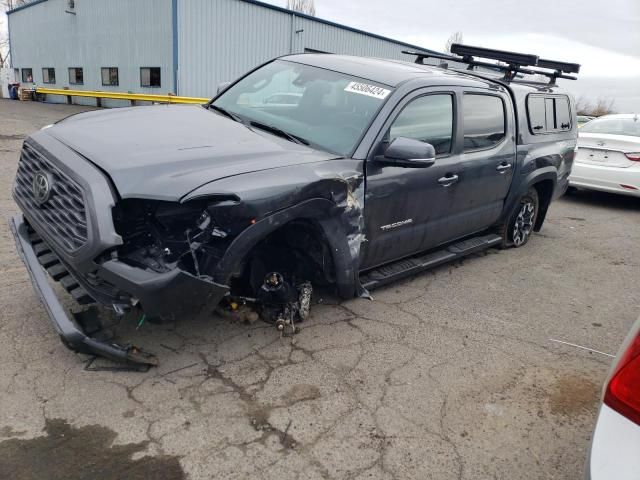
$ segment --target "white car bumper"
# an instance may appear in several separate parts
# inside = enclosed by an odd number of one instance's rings
[[[588,461],[586,477],[587,480],[640,480],[640,426],[603,404],[599,414],[592,442],[590,457]]]
[[[571,175],[569,179],[570,186],[635,196],[640,197],[640,164],[625,168],[611,167],[578,162],[574,162]]]

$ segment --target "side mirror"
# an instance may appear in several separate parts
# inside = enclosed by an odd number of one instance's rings
[[[232,82],[228,81],[226,82],[222,82],[218,84],[216,93],[217,95],[221,93],[225,90],[230,86]]]
[[[435,148],[431,144],[410,138],[402,137],[396,137],[389,145],[382,156],[377,156],[375,160],[392,165],[414,168],[423,168],[428,167],[434,164],[436,155]]]

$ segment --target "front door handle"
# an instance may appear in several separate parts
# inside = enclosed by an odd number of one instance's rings
[[[442,177],[438,179],[438,183],[445,187],[447,187],[457,182],[458,182],[459,178],[458,175],[447,175],[449,176]]]
[[[504,163],[497,166],[496,169],[498,172],[503,173],[511,169],[512,168],[512,164],[508,163]]]

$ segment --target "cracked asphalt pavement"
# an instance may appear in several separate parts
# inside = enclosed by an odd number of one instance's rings
[[[160,366],[145,373],[85,370],[86,358],[66,350],[57,338],[17,256],[7,221],[17,210],[10,193],[22,140],[36,129],[88,107],[0,101],[0,470],[0,479],[84,478],[231,479],[580,479],[609,358],[552,341],[551,337],[614,354],[640,309],[640,200],[583,191],[553,203],[542,232],[521,249],[486,252],[374,292],[374,301],[362,299],[316,305],[298,336],[281,339],[274,327],[258,322],[248,326],[209,313],[168,325],[145,324],[136,330],[137,318],[125,317],[116,333],[160,355]]]

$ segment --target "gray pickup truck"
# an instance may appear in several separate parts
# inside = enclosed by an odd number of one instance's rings
[[[227,301],[251,303],[263,318],[286,330],[308,315],[313,287],[330,288],[343,298],[368,295],[368,291],[394,280],[490,247],[521,247],[542,225],[551,201],[565,191],[576,148],[577,126],[574,99],[555,85],[557,79],[579,71],[579,65],[545,60],[533,56],[454,44],[451,55],[416,54],[416,63],[323,54],[290,55],[268,62],[221,89],[213,101],[201,106],[153,106],[87,112],[69,117],[28,137],[22,151],[12,196],[23,213],[10,221],[20,254],[63,342],[74,351],[101,355],[126,362],[156,363],[157,359],[135,347],[114,342],[79,314],[68,315],[55,295],[46,275],[61,283],[80,304],[100,303],[120,314],[136,308],[150,320],[176,320]],[[440,66],[424,65],[426,57],[434,57]]]

